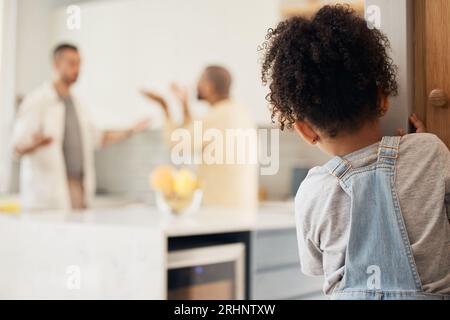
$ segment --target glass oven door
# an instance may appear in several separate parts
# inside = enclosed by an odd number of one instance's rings
[[[240,300],[244,299],[245,278],[245,246],[240,243],[236,244],[215,246],[170,252],[168,264],[168,293],[167,298],[170,300]]]

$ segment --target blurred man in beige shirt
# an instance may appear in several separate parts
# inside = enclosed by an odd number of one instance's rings
[[[172,90],[181,102],[183,108],[184,120],[182,125],[178,126],[174,123],[168,109],[168,105],[165,99],[152,91],[143,92],[146,97],[159,104],[162,108],[166,117],[165,136],[170,145],[174,146],[173,134],[176,130],[181,128],[190,133],[191,141],[195,141],[199,132],[198,130],[201,126],[202,141],[199,148],[194,146],[194,153],[202,153],[211,148],[212,139],[204,139],[203,132],[209,132],[221,137],[223,143],[229,145],[236,146],[244,140],[249,144],[245,149],[246,153],[244,162],[236,160],[243,155],[238,154],[234,161],[226,162],[205,163],[204,159],[198,163],[198,174],[203,184],[204,196],[204,204],[208,206],[217,206],[240,209],[255,209],[257,205],[258,175],[258,164],[250,160],[256,158],[256,140],[246,139],[251,135],[243,136],[252,132],[256,138],[256,125],[252,120],[246,108],[230,98],[230,90],[232,79],[228,70],[219,66],[209,66],[203,72],[198,82],[197,91],[199,100],[205,100],[210,106],[210,112],[202,119],[196,120],[192,119],[188,103],[188,92],[176,85],[172,85]],[[218,153],[223,152],[222,156],[225,161],[227,157],[228,147],[224,147]],[[240,151],[232,147],[236,153]]]

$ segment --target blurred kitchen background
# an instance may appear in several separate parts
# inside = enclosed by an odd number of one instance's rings
[[[169,154],[160,135],[161,117],[158,108],[150,106],[138,93],[139,88],[155,88],[166,93],[170,82],[175,81],[191,87],[191,96],[195,97],[195,85],[201,69],[208,64],[215,63],[227,66],[234,76],[233,95],[249,107],[260,128],[271,128],[270,116],[265,99],[266,89],[261,86],[258,46],[262,44],[267,30],[283,17],[317,9],[324,1],[281,0],[217,1],[198,0],[186,1],[103,0],[91,1],[48,0],[31,1],[20,0],[17,3],[15,68],[10,68],[13,73],[9,79],[15,79],[14,89],[16,102],[52,75],[50,51],[58,42],[70,42],[79,46],[83,61],[79,82],[76,86],[76,91],[89,101],[97,125],[103,128],[125,128],[145,114],[151,117],[152,130],[119,144],[98,151],[96,155],[97,181],[98,192],[126,195],[134,198],[152,201],[152,195],[148,186],[148,174],[157,165],[168,162]],[[280,171],[276,176],[260,176],[260,187],[263,200],[287,200],[293,196],[293,187],[298,183],[303,171],[325,162],[327,158],[315,148],[307,146],[292,132],[282,132],[280,144]],[[66,24],[68,5],[78,3],[81,9],[81,30],[69,30]],[[9,193],[19,192],[18,171],[19,162],[13,162],[8,186],[2,186]],[[199,114],[204,111],[205,106],[192,102]],[[11,108],[3,107],[2,114],[15,112]],[[11,120],[13,116],[9,114],[6,118]],[[362,1],[353,1],[359,6]],[[178,107],[172,111],[177,115]],[[117,157],[118,153],[127,157]]]
[[[0,0],[0,200],[10,201],[9,211],[15,212],[14,216],[0,215],[0,298],[137,298],[162,299],[166,298],[273,299],[321,299],[322,278],[312,279],[301,275],[297,250],[293,197],[310,168],[324,164],[329,158],[314,147],[308,146],[294,132],[286,131],[280,133],[279,172],[272,176],[259,175],[258,188],[260,203],[256,216],[245,217],[245,211],[230,218],[230,211],[222,208],[202,208],[197,216],[165,219],[155,207],[155,194],[149,186],[149,174],[160,165],[170,163],[169,150],[162,138],[163,113],[139,94],[140,89],[155,89],[165,95],[176,119],[181,120],[182,114],[177,102],[169,93],[169,84],[173,81],[188,86],[193,115],[204,115],[208,107],[196,100],[196,83],[205,65],[216,64],[226,66],[233,75],[232,96],[245,105],[259,128],[274,128],[265,98],[268,90],[261,85],[259,47],[263,44],[268,29],[289,16],[312,14],[326,3],[347,2],[363,15],[365,6],[375,3],[385,12],[382,29],[393,39],[393,55],[400,68],[400,95],[392,101],[396,106],[386,119],[385,131],[391,133],[398,127],[407,127],[412,93],[409,0],[357,0],[337,1],[315,0],[36,0]],[[78,45],[82,57],[81,74],[74,91],[88,103],[96,126],[105,129],[126,129],[144,116],[151,119],[150,128],[121,143],[96,151],[97,200],[92,208],[83,214],[68,212],[20,212],[14,205],[20,190],[18,160],[12,158],[11,135],[16,112],[24,96],[53,76],[51,50],[61,41]],[[80,28],[69,28],[67,18],[79,8],[81,13]],[[66,279],[82,273],[85,285],[80,288]]]

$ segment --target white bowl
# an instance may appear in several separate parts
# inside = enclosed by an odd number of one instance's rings
[[[158,210],[166,214],[174,216],[181,216],[190,215],[196,213],[200,208],[202,202],[203,196],[203,191],[199,189],[194,191],[192,195],[189,199],[179,198],[169,198],[162,193],[158,192],[156,194],[156,203]]]

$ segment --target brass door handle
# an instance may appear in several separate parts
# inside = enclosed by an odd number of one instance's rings
[[[448,97],[444,90],[440,89],[436,89],[432,91],[429,96],[429,101],[432,106],[437,107],[445,108],[448,107]]]

